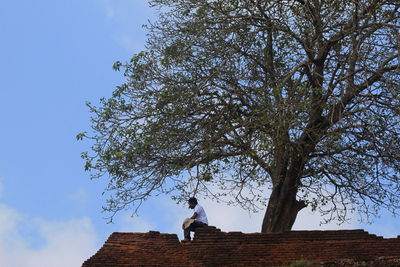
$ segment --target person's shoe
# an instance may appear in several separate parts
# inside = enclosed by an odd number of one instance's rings
[[[181,241],[186,243],[187,242],[191,242],[191,239],[190,238],[186,238]]]

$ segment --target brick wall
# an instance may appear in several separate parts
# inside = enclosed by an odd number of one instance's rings
[[[269,234],[261,233],[246,234],[239,232],[224,232],[214,227],[208,227],[197,231],[192,242],[179,242],[177,235],[173,234],[163,234],[153,231],[146,233],[113,233],[97,253],[83,263],[82,267],[174,266],[196,267],[229,266],[288,266],[304,259],[313,266],[400,266],[400,237],[387,239],[370,234],[362,230],[316,231],[295,231]]]

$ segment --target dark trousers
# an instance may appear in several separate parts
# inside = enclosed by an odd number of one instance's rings
[[[207,226],[208,225],[198,221],[194,221],[188,228],[184,229],[184,238],[187,239],[191,239],[190,234],[191,230],[193,232],[195,232],[196,229],[202,227]]]

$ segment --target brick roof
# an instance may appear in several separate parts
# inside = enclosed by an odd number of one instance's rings
[[[214,227],[207,227],[197,231],[192,242],[180,242],[176,234],[164,234],[154,231],[146,233],[113,233],[99,251],[83,263],[82,267],[174,266],[197,267],[228,266],[288,266],[303,260],[314,263],[312,266],[400,266],[400,237],[386,239],[361,230],[317,231],[293,231],[282,233],[256,233],[224,232]],[[310,265],[291,265],[293,266],[310,266]]]

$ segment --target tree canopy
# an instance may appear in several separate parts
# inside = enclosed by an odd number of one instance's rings
[[[262,226],[263,233],[290,230],[299,211],[308,205],[322,213],[327,221],[332,219],[345,220],[350,212],[356,211],[368,218],[383,207],[396,214],[400,206],[400,105],[399,101],[400,75],[399,1],[361,0],[229,0],[154,0],[149,3],[160,11],[157,22],[147,24],[148,34],[146,48],[126,63],[116,62],[113,68],[124,71],[126,82],[116,88],[111,97],[102,100],[97,106],[88,104],[92,113],[92,134],[78,134],[79,139],[86,137],[93,140],[92,151],[83,153],[87,170],[91,170],[94,177],[108,176],[110,197],[105,208],[113,214],[127,207],[135,208],[151,195],[166,193],[179,200],[195,195],[223,199],[248,209],[267,209]]]

